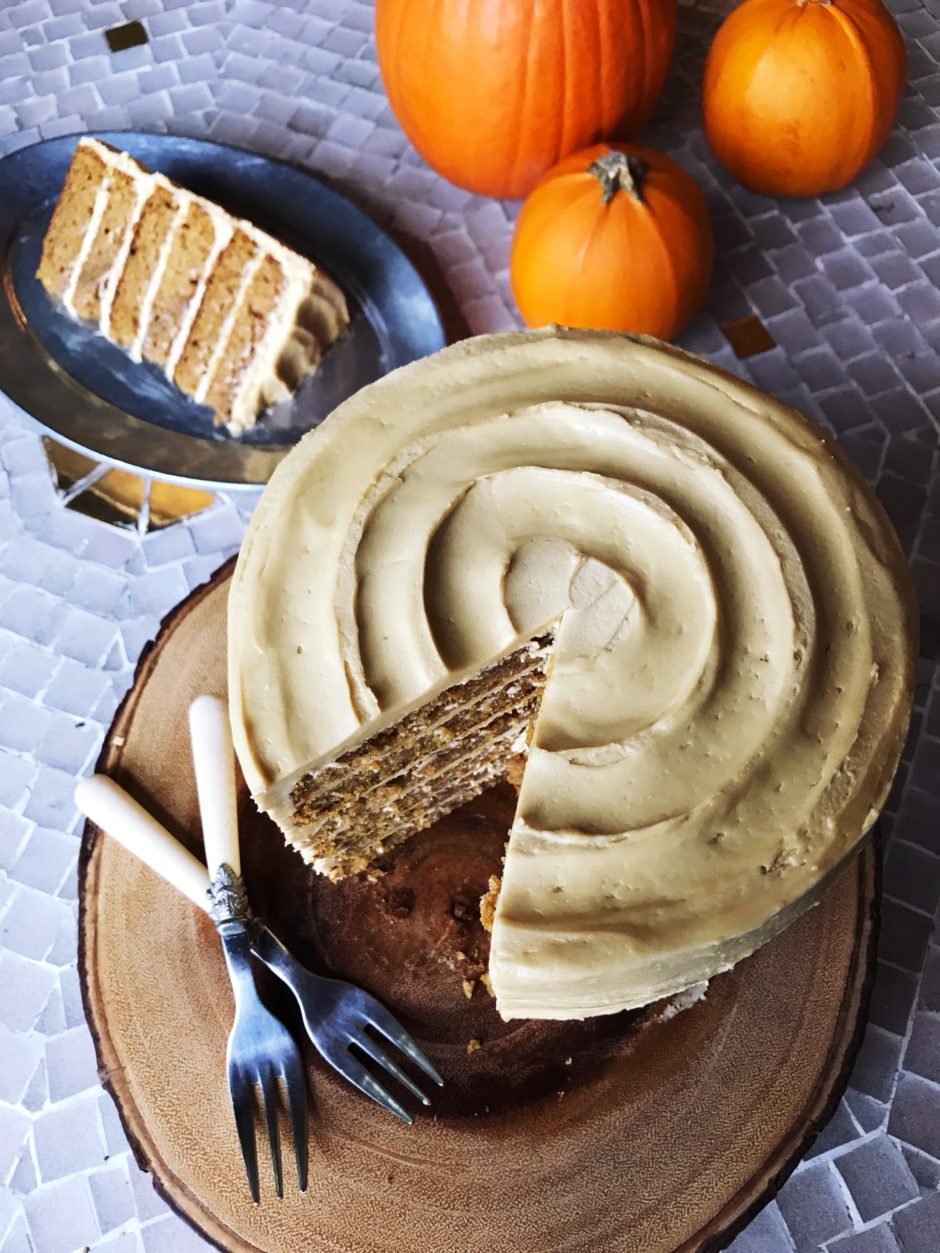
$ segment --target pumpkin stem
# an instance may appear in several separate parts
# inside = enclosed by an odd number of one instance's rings
[[[603,202],[608,205],[619,190],[627,191],[638,201],[643,201],[642,186],[648,170],[648,164],[636,155],[610,149],[590,165],[588,172],[600,181],[603,191]]]

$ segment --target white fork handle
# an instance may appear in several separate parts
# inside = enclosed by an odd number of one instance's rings
[[[75,797],[78,808],[99,827],[207,913],[209,905],[207,894],[209,880],[206,868],[133,798],[109,777],[98,774],[81,780],[76,788]]]
[[[235,760],[227,707],[223,701],[211,696],[200,696],[191,704],[189,712],[191,743],[205,848],[206,863],[210,879],[214,879],[220,864],[227,863],[237,875],[241,873],[236,797]]]

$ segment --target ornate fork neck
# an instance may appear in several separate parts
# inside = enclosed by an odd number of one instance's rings
[[[246,925],[252,921],[253,916],[248,900],[244,881],[241,875],[236,873],[231,866],[223,862],[218,868],[207,890],[207,895],[210,901],[210,914],[218,930],[227,923]]]

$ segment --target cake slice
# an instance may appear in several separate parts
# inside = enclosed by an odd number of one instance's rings
[[[215,362],[226,347],[229,332],[240,307],[247,284],[259,258],[259,250],[251,236],[238,225],[222,250],[207,279],[203,295],[186,340],[182,346],[173,376],[177,386],[200,401],[204,401]]]
[[[110,173],[107,185],[107,192],[97,223],[80,266],[76,266],[73,286],[69,296],[64,302],[67,309],[81,319],[98,323],[102,315],[102,307],[108,308],[109,278],[116,269],[114,258],[124,250],[125,240],[130,241],[132,223],[138,211],[144,188],[127,170],[113,168]]]
[[[221,251],[233,236],[234,224],[221,210],[212,214],[207,206],[193,197],[185,207],[183,217],[176,228],[152,303],[142,349],[144,359],[164,367],[168,375],[172,377],[200,306],[210,276]]]
[[[50,295],[69,306],[72,292],[85,259],[85,252],[93,242],[104,207],[111,177],[111,162],[103,145],[80,142],[77,147],[45,238],[41,260],[37,276]]]
[[[315,369],[325,350],[349,324],[347,305],[340,289],[311,262],[247,222],[238,221],[216,205],[149,170],[131,156],[93,138],[80,139],[45,238],[37,276],[47,291],[73,315],[92,325],[133,357],[160,365],[181,390],[211,407],[216,421],[238,432],[249,428],[271,403],[287,398],[305,376]]]
[[[378,857],[485,791],[506,775],[511,758],[523,749],[536,716],[551,662],[555,627],[520,640],[486,667],[450,676],[416,704],[371,724],[368,736],[355,735],[320,760],[312,761],[271,788],[258,800],[287,832],[304,859],[334,880],[366,869]]]
[[[112,340],[127,350],[134,360],[141,360],[141,348],[147,334],[152,298],[161,276],[172,241],[177,219],[183,211],[182,200],[174,188],[157,182],[141,206],[131,233],[126,260],[116,281],[107,324],[107,332]]]

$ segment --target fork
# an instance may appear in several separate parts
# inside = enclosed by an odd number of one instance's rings
[[[200,696],[189,709],[191,742],[207,864],[211,880],[208,890],[210,915],[220,936],[235,1001],[235,1017],[227,1047],[227,1078],[237,1131],[253,1203],[259,1204],[259,1179],[254,1120],[254,1089],[259,1086],[265,1115],[277,1198],[283,1198],[282,1164],[278,1123],[279,1085],[283,1082],[291,1124],[299,1189],[303,1193],[307,1187],[308,1153],[305,1075],[301,1055],[288,1029],[261,1003],[250,964],[251,914],[241,873],[235,792],[234,752],[226,706],[213,696]]]
[[[396,1078],[403,1072],[366,1032],[370,1029],[396,1048],[439,1086],[443,1079],[412,1038],[376,998],[350,984],[314,974],[293,957],[273,932],[255,915],[251,926],[250,943],[253,953],[286,983],[296,998],[310,1039],[326,1062],[382,1107],[409,1124],[414,1120],[380,1083],[362,1065],[351,1049],[357,1047],[376,1064]],[[79,810],[191,900],[197,907],[209,912],[207,868],[188,851],[151,814],[107,775],[95,775],[81,780],[75,792]],[[329,1015],[338,1006],[342,1021],[328,1022]],[[418,1099],[426,1106],[430,1102],[419,1090]],[[408,1079],[405,1088],[413,1093],[414,1087]]]
[[[426,1107],[431,1101],[369,1033],[368,1029],[399,1050],[440,1087],[443,1079],[406,1031],[375,997],[349,982],[314,974],[301,964],[269,929],[256,923],[252,946],[255,955],[290,987],[298,1003],[308,1036],[323,1058],[365,1095],[409,1125],[414,1119],[370,1073],[355,1053],[360,1053],[394,1078]]]

